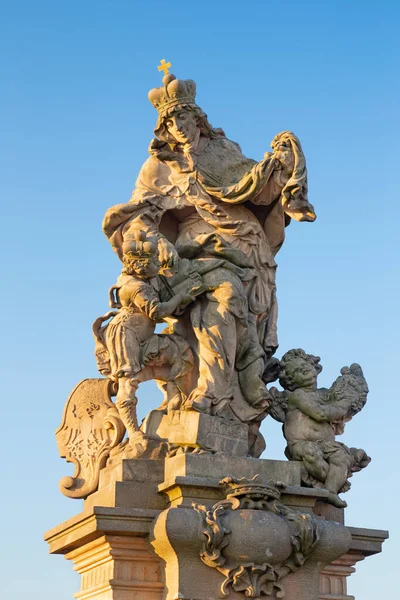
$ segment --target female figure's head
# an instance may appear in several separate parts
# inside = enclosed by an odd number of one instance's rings
[[[163,86],[149,91],[149,99],[158,112],[158,120],[154,132],[158,140],[174,145],[178,143],[183,144],[190,144],[201,135],[207,137],[225,136],[221,129],[213,129],[208,121],[207,116],[195,102],[196,90],[196,85],[194,81],[177,79],[173,74],[168,74],[163,77]]]
[[[192,143],[197,137],[202,136],[212,138],[225,135],[221,129],[214,129],[209,122],[206,115],[199,106],[177,105],[168,110],[159,118],[154,132],[157,138],[170,144],[183,144]]]

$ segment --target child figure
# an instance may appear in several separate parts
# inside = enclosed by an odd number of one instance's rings
[[[280,392],[274,387],[270,391],[273,397],[271,415],[277,420],[284,423],[283,430],[287,442],[286,455],[290,460],[303,461],[302,482],[309,487],[322,487],[330,492],[330,502],[339,508],[344,507],[348,504],[340,499],[337,493],[348,491],[350,484],[347,479],[355,472],[368,465],[371,459],[367,456],[364,450],[351,448],[335,440],[335,436],[343,433],[345,423],[363,408],[367,399],[368,387],[360,366],[356,364],[341,369],[341,374],[330,389],[317,388],[317,376],[321,371],[320,358],[306,353],[302,349],[288,351],[283,357],[280,364],[279,382],[286,392]]]
[[[193,365],[192,354],[187,342],[179,335],[159,335],[154,333],[156,323],[161,322],[174,313],[177,309],[190,303],[202,290],[200,275],[193,273],[189,275],[182,290],[177,292],[168,301],[161,301],[160,296],[162,284],[159,273],[164,271],[158,259],[158,238],[152,238],[145,240],[144,235],[138,232],[136,239],[122,257],[124,266],[116,285],[110,289],[110,304],[112,308],[118,308],[118,312],[113,311],[97,319],[93,325],[93,330],[96,341],[96,356],[99,372],[117,383],[116,403],[120,416],[127,430],[130,443],[137,442],[146,437],[139,428],[136,413],[137,400],[135,393],[140,381],[154,377],[165,382],[170,386],[169,395],[180,399],[180,383]],[[151,375],[145,376],[143,372],[146,366],[152,367]],[[111,317],[111,321],[103,325]]]

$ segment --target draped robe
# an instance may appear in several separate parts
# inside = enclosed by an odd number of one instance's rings
[[[282,132],[272,142],[273,153],[266,153],[262,161],[257,162],[244,156],[239,146],[220,133],[211,138],[202,136],[196,149],[170,145],[155,139],[150,146],[150,156],[142,167],[130,202],[112,207],[107,211],[103,224],[104,231],[120,258],[129,245],[138,230],[159,237],[159,257],[209,259],[222,258],[244,273],[240,285],[242,298],[246,299],[248,318],[249,356],[259,356],[258,343],[265,364],[277,347],[277,308],[275,282],[276,263],[274,257],[284,241],[284,230],[291,218],[300,221],[313,221],[315,217],[314,208],[308,203],[305,159],[298,139],[291,132]],[[212,393],[219,394],[233,376],[233,370],[248,367],[249,360],[241,352],[242,368],[238,351],[244,339],[238,340],[237,327],[214,311],[214,318],[219,319],[220,340],[212,340],[212,348],[219,342],[221,357],[215,360],[212,372],[208,369],[207,377],[215,380],[216,388]],[[211,303],[195,301],[191,321],[193,327],[199,326]],[[250,420],[261,414],[262,406],[245,409],[242,401],[241,408],[232,409],[243,420]],[[229,348],[222,348],[224,335],[230,341],[235,335],[236,363],[229,355]],[[207,336],[208,322],[206,318],[203,324],[203,335]],[[229,364],[229,369],[221,369],[221,360]],[[234,313],[229,301],[226,309]],[[210,301],[223,301],[211,296]],[[232,306],[238,301],[232,298]]]

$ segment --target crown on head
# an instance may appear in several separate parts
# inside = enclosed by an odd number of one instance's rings
[[[159,88],[153,88],[148,95],[150,101],[157,110],[161,117],[169,109],[175,106],[183,105],[196,106],[195,100],[196,90],[196,83],[192,80],[179,80],[174,75],[169,73],[162,78],[163,86]]]

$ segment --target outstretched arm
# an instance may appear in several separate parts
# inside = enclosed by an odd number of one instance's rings
[[[346,414],[347,410],[347,406],[344,407],[339,404],[326,404],[320,395],[318,390],[314,392],[306,392],[308,391],[298,389],[290,393],[290,405],[297,408],[306,415],[319,422],[332,422],[342,419]]]
[[[131,301],[137,308],[151,319],[155,321],[161,321],[175,312],[180,306],[187,305],[195,299],[198,288],[197,282],[186,288],[186,291],[180,292],[176,294],[167,301],[161,303],[159,295],[155,288],[149,282],[143,281],[138,286],[137,282],[132,286]]]

